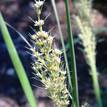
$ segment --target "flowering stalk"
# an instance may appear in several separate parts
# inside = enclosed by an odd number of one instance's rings
[[[78,13],[79,15],[75,17],[75,18],[80,29],[80,32],[79,37],[81,38],[83,46],[84,46],[84,50],[86,59],[87,62],[90,67],[90,70],[92,78],[94,90],[96,97],[98,105],[98,107],[102,107],[102,105],[100,93],[100,89],[98,81],[98,77],[96,65],[96,39],[94,34],[92,28],[90,21],[90,15],[91,17],[90,11],[90,7],[89,7],[90,5],[88,0],[80,0],[80,4],[78,5],[79,7],[79,13]]]
[[[66,71],[64,71],[64,70],[61,63],[61,59],[60,57],[62,53],[60,50],[53,47],[53,41],[54,37],[52,37],[49,33],[44,31],[42,27],[43,27],[45,21],[40,18],[42,6],[43,6],[44,2],[39,0],[40,1],[36,1],[35,6],[36,12],[38,19],[39,20],[35,21],[35,26],[38,27],[39,27],[39,31],[36,32],[36,34],[32,35],[32,39],[34,42],[35,46],[36,47],[31,49],[36,59],[34,63],[33,62],[33,67],[37,74],[41,79],[41,80],[48,92],[49,97],[51,98],[56,105],[58,107],[63,107],[67,106],[69,102],[68,101],[68,91],[66,87],[65,78]]]

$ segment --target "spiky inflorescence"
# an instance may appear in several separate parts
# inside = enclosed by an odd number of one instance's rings
[[[90,17],[91,14],[90,13],[89,1],[87,0],[80,0],[79,7],[77,8],[79,8],[78,12],[78,16],[75,17],[75,18],[80,29],[80,32],[79,37],[81,38],[84,48],[86,60],[89,65],[93,63],[95,66],[96,61],[95,63],[96,60],[95,59],[96,51],[95,53],[96,49],[96,44],[95,37],[93,33],[91,24]]]
[[[60,57],[62,53],[60,50],[53,47],[53,40],[54,38],[47,32],[43,31],[42,27],[44,24],[44,20],[41,20],[40,16],[41,14],[41,10],[44,3],[44,1],[39,1],[41,0],[37,1],[36,2],[34,6],[35,6],[36,12],[38,19],[39,20],[35,21],[35,26],[39,27],[39,30],[36,34],[32,35],[32,38],[35,44],[35,48],[31,49],[36,59],[33,65],[33,67],[37,74],[41,79],[42,83],[44,84],[46,89],[47,89],[49,97],[54,101],[57,107],[63,107],[67,106],[69,102],[68,99],[68,92],[66,86],[65,80],[65,76],[66,72],[62,69],[61,61]]]
[[[98,81],[98,77],[96,63],[96,38],[93,31],[91,23],[91,8],[89,6],[91,6],[91,3],[90,5],[88,4],[92,2],[89,1],[91,0],[80,0],[80,3],[78,9],[79,7],[78,13],[79,11],[78,16],[75,17],[75,18],[80,29],[80,33],[79,35],[82,41],[83,47],[84,45],[84,49],[86,60],[87,62],[90,67],[90,70],[92,78],[94,90],[96,96],[97,104],[98,102],[98,107],[102,107],[102,103],[100,93],[100,89]]]

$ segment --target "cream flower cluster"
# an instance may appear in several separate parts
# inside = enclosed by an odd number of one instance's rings
[[[91,10],[89,6],[90,1],[86,0],[81,0],[80,3],[79,9],[78,13],[79,11],[79,16],[76,16],[75,18],[80,29],[80,32],[79,37],[81,38],[84,48],[85,54],[87,61],[87,62],[90,66],[90,64],[95,64],[96,47],[96,43],[95,36],[92,29],[90,18],[91,14]]]
[[[44,1],[38,1],[37,0],[34,6],[35,6],[36,12],[38,19],[39,20],[35,21],[35,26],[38,26],[40,28],[39,31],[36,32],[36,34],[32,35],[32,40],[33,40],[35,45],[35,49],[32,49],[33,54],[36,58],[35,62],[33,63],[33,67],[37,74],[41,79],[41,80],[48,92],[49,97],[52,98],[53,102],[55,103],[57,107],[63,107],[67,106],[69,102],[68,99],[68,91],[66,87],[65,75],[65,71],[63,69],[61,62],[61,57],[60,59],[62,52],[58,49],[53,47],[53,43],[54,37],[52,36],[47,32],[43,31],[42,26],[43,28],[44,22],[44,20],[41,20],[40,16],[41,10],[42,5],[43,7]]]

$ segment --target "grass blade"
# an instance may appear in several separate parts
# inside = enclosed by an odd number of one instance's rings
[[[67,23],[67,27],[68,37],[70,49],[71,59],[72,73],[72,99],[73,107],[79,107],[79,102],[78,87],[77,72],[76,67],[75,57],[74,46],[73,37],[71,29],[71,24],[70,13],[69,4],[69,0],[65,0],[66,13]]]
[[[9,34],[8,30],[6,26],[3,18],[0,12],[0,29],[2,33],[4,41],[5,41],[9,54],[15,69],[21,84],[24,91],[31,107],[38,107],[36,105],[36,101],[33,95],[33,93],[28,79],[22,64],[19,57],[14,45],[12,40]]]

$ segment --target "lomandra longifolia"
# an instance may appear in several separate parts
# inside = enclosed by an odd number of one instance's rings
[[[68,104],[69,103],[68,98],[68,91],[66,87],[66,83],[65,78],[66,72],[63,67],[61,63],[61,58],[60,58],[62,53],[61,51],[53,46],[53,41],[54,37],[52,36],[47,32],[43,30],[44,20],[41,19],[41,12],[44,2],[39,0],[40,1],[35,1],[34,7],[37,15],[37,21],[35,21],[34,25],[35,27],[39,27],[39,29],[33,36],[32,34],[32,39],[34,42],[34,48],[31,48],[31,50],[34,56],[35,56],[35,60],[33,64],[33,68],[38,76],[39,76],[46,89],[47,89],[48,95],[53,101],[57,107],[66,107]]]

